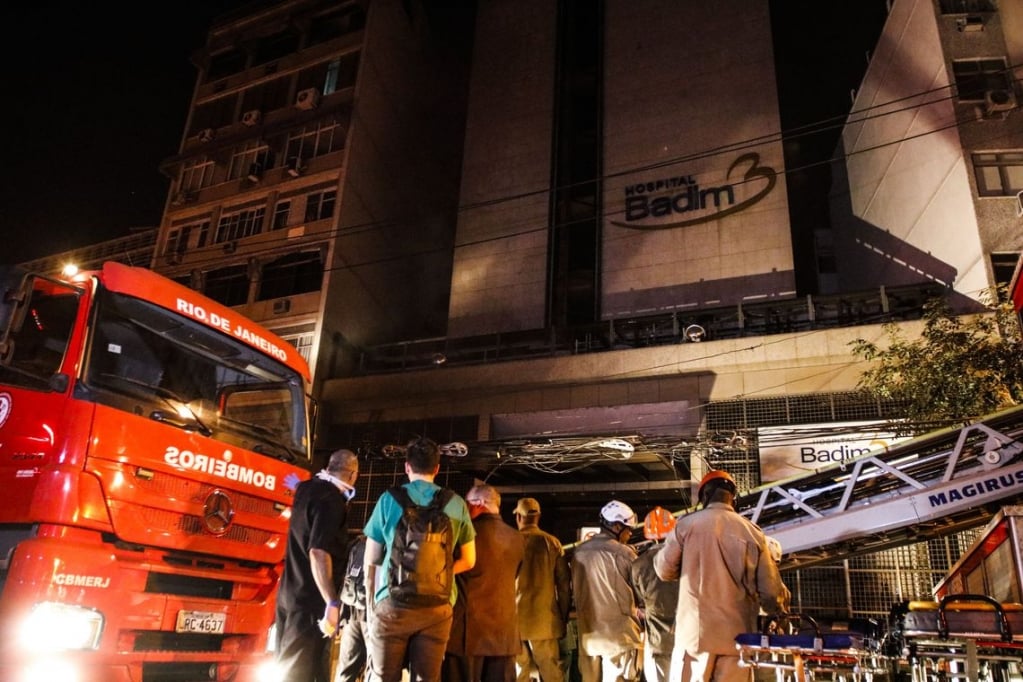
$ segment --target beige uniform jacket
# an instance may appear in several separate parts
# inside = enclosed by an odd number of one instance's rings
[[[761,605],[768,614],[787,610],[790,595],[769,552],[763,531],[724,503],[712,503],[704,509],[680,518],[654,559],[655,572],[664,580],[680,580],[676,621],[675,650],[733,656],[737,655],[735,636],[741,633],[757,631],[757,616]]]
[[[554,536],[535,526],[525,526],[519,531],[525,541],[525,552],[517,583],[517,606],[521,639],[530,641],[560,639],[564,636],[570,608],[570,572],[561,542]]]
[[[581,650],[589,656],[613,656],[639,647],[642,641],[634,591],[631,582],[631,566],[637,555],[632,548],[602,532],[575,547],[571,561],[572,588],[577,614],[577,621]]]

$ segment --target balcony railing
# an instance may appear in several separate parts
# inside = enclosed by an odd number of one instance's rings
[[[941,295],[946,290],[937,284],[919,284],[838,295],[812,296],[782,301],[769,301],[692,311],[613,319],[589,325],[455,338],[439,337],[368,347],[361,355],[360,369],[363,374],[378,374],[422,369],[438,365],[470,365],[540,357],[546,357],[795,332],[816,329],[874,324],[888,321],[920,319],[925,301]]]

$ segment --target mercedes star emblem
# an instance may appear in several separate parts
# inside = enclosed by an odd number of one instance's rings
[[[203,523],[207,531],[215,535],[221,535],[227,531],[233,519],[234,511],[230,498],[222,491],[218,489],[211,492],[205,500],[203,512]]]

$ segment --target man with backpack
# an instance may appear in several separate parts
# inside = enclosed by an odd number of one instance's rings
[[[399,682],[407,659],[410,682],[435,682],[440,679],[444,655],[452,624],[452,607],[456,598],[454,575],[471,569],[476,563],[475,532],[465,499],[433,482],[440,469],[440,449],[429,438],[416,438],[406,448],[405,472],[410,482],[386,491],[379,499],[366,525],[365,572],[367,600],[369,679],[375,682]]]

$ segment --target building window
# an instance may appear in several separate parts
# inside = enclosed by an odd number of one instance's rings
[[[940,0],[940,8],[942,14],[959,14],[985,12],[992,12],[996,11],[994,0]]]
[[[972,157],[979,196],[1013,196],[1023,190],[1023,150],[1013,152],[985,153],[974,153]]]
[[[307,196],[305,216],[305,222],[311,222],[332,217],[336,202],[336,189],[327,191],[312,193]]]
[[[317,75],[303,72],[301,77],[310,80],[314,83],[323,82],[322,90],[325,95],[354,86],[357,75],[360,53],[352,53],[334,60],[328,63],[322,80],[317,80]],[[317,71],[323,67],[317,67]]]
[[[228,306],[235,306],[247,303],[249,286],[248,269],[246,265],[238,265],[209,271],[205,275],[205,285],[203,293],[214,300]]]
[[[261,207],[253,209],[248,209],[222,215],[218,224],[214,242],[219,243],[240,239],[262,233],[265,209]]]
[[[365,13],[361,6],[356,3],[352,3],[344,7],[316,17],[312,20],[307,38],[308,45],[315,45],[341,36],[351,32],[361,30],[365,24]]]
[[[192,229],[192,225],[185,225],[179,228],[175,228],[170,230],[164,252],[167,257],[180,257],[187,249],[190,236]]]
[[[196,106],[192,114],[192,118],[189,130],[189,136],[197,136],[202,129],[211,129],[215,130],[234,123],[239,94],[233,93]]]
[[[210,227],[210,220],[206,220],[198,223],[198,235],[196,247],[201,248],[207,245],[209,239]]]
[[[282,340],[286,341],[293,345],[301,356],[307,363],[311,361],[311,352],[313,344],[314,334],[311,332],[299,334],[281,335]]]
[[[1008,69],[1004,58],[991,59],[959,60],[953,61],[953,72],[959,101],[984,101],[987,92],[1000,90],[1012,92],[1012,84],[1011,73]]]
[[[181,256],[190,248],[200,248],[206,245],[210,225],[209,220],[201,220],[174,226],[169,232],[163,253],[167,256]],[[193,234],[197,234],[196,244],[191,243]]]
[[[312,158],[324,155],[342,148],[344,143],[344,130],[337,121],[325,121],[315,125],[308,126],[291,134],[287,142],[285,155],[290,163],[293,159],[298,161],[298,166],[303,166],[304,162]]]
[[[215,54],[210,57],[205,76],[206,83],[215,80],[243,71],[246,68],[247,56],[243,50],[236,48],[235,48]]]
[[[195,192],[213,184],[214,163],[212,161],[200,158],[187,161],[182,164],[179,179],[179,190],[183,192]]]
[[[265,113],[289,105],[290,83],[290,77],[280,77],[248,88],[243,92],[241,112],[255,110]]]
[[[271,230],[277,230],[287,228],[289,219],[291,206],[291,199],[277,201],[275,205],[273,214]]]
[[[236,179],[253,175],[261,176],[264,171],[272,165],[268,145],[260,141],[250,141],[235,151],[231,158],[228,173],[228,179]]]
[[[320,250],[315,250],[289,254],[264,264],[262,268],[262,274],[256,300],[262,301],[321,290],[324,269]]]
[[[299,51],[300,36],[289,29],[276,34],[261,38],[257,44],[254,52],[252,66],[268,63]]]
[[[169,232],[166,244],[164,250],[164,255],[169,256],[178,254],[184,251],[184,247],[181,238],[181,231],[178,229],[171,229]]]
[[[993,277],[996,285],[1007,287],[1011,282],[1020,258],[1020,252],[1009,252],[1007,253],[994,253],[990,254]]]

